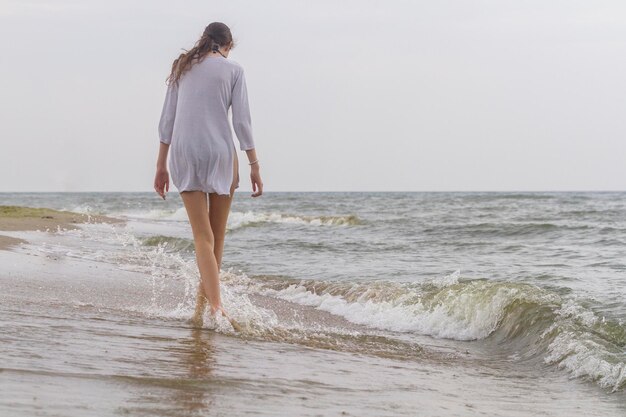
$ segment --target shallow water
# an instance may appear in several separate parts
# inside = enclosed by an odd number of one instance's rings
[[[626,407],[626,193],[268,193],[258,200],[237,192],[230,215],[222,275],[225,306],[246,330],[236,335],[224,321],[207,322],[203,331],[189,326],[197,280],[190,230],[181,201],[173,192],[165,202],[148,193],[37,193],[33,194],[0,194],[0,204],[30,205],[126,218],[126,225],[88,224],[77,230],[1,233],[25,239],[30,243],[0,253],[0,415],[229,415],[417,415],[625,415]]]

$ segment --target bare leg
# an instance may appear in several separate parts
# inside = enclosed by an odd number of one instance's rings
[[[239,180],[238,173],[238,160],[235,152],[233,171],[233,180],[230,188],[229,195],[219,195],[216,193],[209,193],[209,219],[214,238],[214,255],[219,269],[221,269],[227,221],[235,189],[238,187]],[[212,307],[212,313],[216,310]],[[223,308],[220,308],[224,314]]]
[[[232,182],[229,196],[219,195],[215,193],[209,194],[209,222],[213,237],[213,252],[215,261],[217,265],[218,277],[218,295],[219,293],[219,273],[221,266],[224,245],[226,225],[231,204],[235,189],[239,187],[238,160],[235,153],[234,162],[233,184]],[[201,280],[199,284],[193,321],[194,325],[198,327],[202,326],[204,312],[206,308],[208,295],[204,289],[202,274],[201,272]],[[213,314],[219,309],[225,314],[220,302],[218,305],[211,301],[211,314]],[[196,240],[196,232],[194,232],[194,244]],[[197,261],[201,271],[200,260]],[[232,319],[231,324],[236,327]],[[196,257],[199,251],[196,248]],[[188,207],[186,201],[184,206]]]
[[[225,236],[227,221],[235,189],[238,187],[239,180],[238,175],[238,160],[235,154],[234,163],[233,183],[231,185],[229,196],[221,195],[214,193],[209,193],[209,218],[214,237],[214,253],[219,268],[221,269],[221,263],[223,255]]]
[[[209,222],[208,209],[207,194],[200,191],[185,191],[180,193],[185,206],[193,233],[196,258],[201,279],[198,293],[207,298],[212,306],[221,306],[219,286],[219,271],[214,252],[214,239],[212,230]],[[204,307],[204,301],[198,300],[202,302],[197,304],[195,320],[197,324],[201,324],[201,317]]]

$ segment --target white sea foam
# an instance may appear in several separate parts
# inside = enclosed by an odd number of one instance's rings
[[[452,273],[447,275],[432,278],[424,283],[429,284],[441,288],[459,283],[460,271],[461,270],[457,270]]]
[[[229,215],[227,229],[231,230],[257,224],[270,223],[276,223],[300,225],[321,226],[344,226],[358,224],[360,220],[355,216],[350,215],[328,216],[304,216],[292,215],[275,212],[260,212],[248,211],[244,212],[232,211]],[[184,222],[188,220],[186,210],[183,206],[173,211],[171,210],[154,209],[146,211],[131,211],[115,212],[109,213],[109,215],[129,218],[134,219],[139,219]],[[80,212],[87,212],[89,209],[82,208]]]
[[[70,208],[63,208],[62,210],[72,211],[72,212],[84,214],[93,214],[93,210],[91,206],[86,204],[81,204],[83,205],[74,206]]]
[[[601,386],[615,391],[626,384],[626,364],[623,360],[624,354],[623,350],[613,348],[593,330],[593,326],[605,324],[605,320],[600,318],[591,311],[583,308],[572,300],[567,300],[556,312],[557,318],[551,326],[543,332],[542,338],[556,330],[556,335],[548,347],[548,355],[543,359],[546,363],[555,364],[560,368],[568,370],[573,377],[584,377],[595,381]]]
[[[517,300],[536,302],[547,302],[550,295],[533,286],[520,284],[501,285],[488,281],[474,281],[462,285],[458,284],[459,273],[456,271],[449,276],[434,281],[441,290],[433,296],[419,293],[407,288],[402,295],[394,299],[381,301],[370,297],[349,301],[342,295],[314,292],[302,285],[293,284],[282,290],[269,289],[263,290],[265,294],[290,301],[311,306],[343,317],[352,322],[384,330],[403,332],[414,332],[436,337],[460,340],[469,340],[482,339],[490,335],[497,327],[504,313],[505,307]]]
[[[507,307],[515,302],[530,303],[530,305],[559,306],[554,312],[552,324],[538,337],[550,337],[547,351],[543,353],[545,362],[567,370],[574,377],[585,377],[597,382],[600,386],[617,390],[626,385],[626,364],[623,351],[612,348],[612,342],[590,329],[594,326],[603,325],[606,321],[573,300],[564,300],[556,294],[532,285],[481,280],[458,282],[459,274],[457,270],[452,275],[426,282],[437,287],[436,293],[421,293],[408,285],[401,294],[395,298],[366,296],[366,292],[360,297],[355,296],[354,290],[347,286],[341,291],[323,289],[319,291],[304,283],[290,285],[284,289],[268,288],[260,290],[263,294],[309,306],[338,315],[354,323],[389,331],[418,333],[435,337],[459,340],[477,340],[486,338],[499,328],[506,316]],[[518,320],[520,316],[511,316],[511,320]]]
[[[579,332],[571,331],[561,331],[550,344],[548,348],[549,353],[544,359],[546,363],[554,364],[569,371],[572,377],[584,377],[595,381],[601,386],[616,391],[626,383],[626,363],[620,362],[616,355],[607,352],[605,346],[594,341]]]
[[[298,225],[321,226],[345,226],[359,224],[360,220],[355,215],[294,215],[277,212],[232,211],[229,215],[227,228],[231,230],[240,228],[255,224],[272,223],[277,223]],[[113,211],[105,213],[109,216],[127,218],[139,220],[144,219],[149,220],[172,221],[178,222],[181,221],[186,222],[188,219],[185,206],[173,210],[168,209],[132,210]],[[85,204],[67,209],[75,212],[87,214],[96,214],[91,206]]]
[[[358,224],[359,222],[358,218],[352,215],[338,216],[312,216],[292,215],[274,212],[264,213],[259,213],[251,211],[245,212],[232,212],[229,217],[229,229],[235,229],[253,224],[262,223],[279,223],[300,225],[323,226],[344,226]]]
[[[113,212],[109,215],[124,217],[134,219],[159,220],[176,221],[187,221],[188,219],[185,207],[181,207],[175,210],[153,209],[145,211],[135,211],[133,210],[129,211]]]

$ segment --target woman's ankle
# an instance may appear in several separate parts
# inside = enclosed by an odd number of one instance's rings
[[[214,307],[212,304],[210,307],[210,313],[213,317],[218,311],[221,311],[223,315],[226,315],[226,313],[223,307],[220,302],[220,304],[216,304],[218,305]]]

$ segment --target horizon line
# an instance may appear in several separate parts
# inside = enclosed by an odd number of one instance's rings
[[[626,189],[597,189],[561,190],[534,190],[530,189],[526,190],[494,190],[487,189],[483,190],[318,190],[314,191],[306,190],[278,190],[264,191],[263,194],[272,193],[592,193],[615,192],[626,192]],[[47,193],[51,194],[56,193],[124,193],[128,194],[133,193],[140,193],[142,194],[153,193],[157,194],[152,190],[140,191],[135,190],[131,191],[97,191],[79,190],[77,191],[0,191],[0,194],[6,194]],[[246,191],[235,190],[235,194],[252,193],[252,190]],[[179,194],[176,190],[168,193]]]

